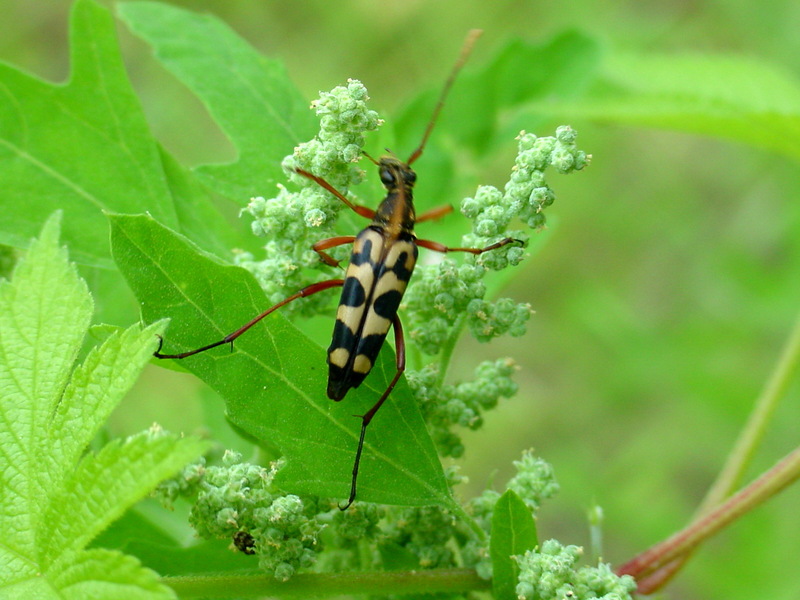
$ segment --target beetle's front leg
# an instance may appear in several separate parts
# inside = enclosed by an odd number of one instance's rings
[[[324,179],[300,168],[293,169],[296,173],[313,181],[332,194],[352,210],[361,216],[370,219],[375,218],[375,211],[365,206],[354,204],[340,192]]]

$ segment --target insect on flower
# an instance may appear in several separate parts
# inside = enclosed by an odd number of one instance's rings
[[[457,251],[478,255],[520,241],[508,237],[483,248],[451,248],[437,242],[415,238],[414,227],[417,223],[441,217],[453,210],[449,205],[436,208],[417,216],[413,202],[413,191],[416,175],[411,166],[422,154],[456,76],[469,56],[480,30],[472,30],[468,34],[458,59],[447,80],[419,145],[405,162],[392,155],[383,156],[377,160],[366,155],[377,167],[387,194],[376,210],[354,204],[324,179],[302,169],[295,169],[296,173],[311,180],[332,194],[357,214],[371,220],[371,224],[355,236],[339,236],[319,241],[312,246],[323,261],[334,267],[340,263],[325,251],[346,244],[354,244],[344,279],[332,279],[312,284],[271,307],[237,330],[217,342],[179,354],[163,354],[160,347],[155,354],[157,358],[182,359],[218,346],[231,343],[266,316],[290,302],[335,287],[342,287],[332,338],[327,357],[329,368],[327,396],[334,401],[341,401],[351,388],[357,388],[370,373],[390,328],[394,329],[396,357],[396,373],[386,389],[374,405],[363,415],[360,434],[353,467],[350,494],[342,510],[350,506],[356,498],[358,472],[367,428],[392,391],[405,369],[405,344],[398,309],[417,260],[419,247],[443,253]]]
[[[237,531],[233,536],[233,544],[237,549],[245,554],[250,555],[255,554],[255,541],[251,534],[245,531]]]

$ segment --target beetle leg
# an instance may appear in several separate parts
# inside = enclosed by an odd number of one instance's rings
[[[353,243],[357,236],[339,236],[318,241],[312,247],[313,250],[318,253],[322,261],[331,266],[338,267],[341,261],[335,259],[325,252],[323,251],[341,245]]]
[[[393,318],[393,326],[395,337],[396,365],[397,370],[393,378],[388,386],[379,399],[368,412],[360,416],[362,423],[360,435],[352,473],[351,490],[347,503],[343,506],[339,504],[339,510],[345,510],[354,502],[356,495],[356,487],[359,468],[365,437],[366,430],[372,419],[388,397],[403,373],[405,369],[405,345],[402,326],[399,316],[395,314]]]
[[[470,253],[476,255],[499,248],[512,243],[525,244],[521,240],[510,238],[506,238],[495,243],[483,248],[469,248],[459,247],[453,248],[434,241],[418,239],[416,241],[417,245],[433,251],[444,253],[457,251]]]
[[[442,206],[436,207],[423,213],[416,218],[416,223],[424,222],[424,221],[437,219],[442,217],[454,211],[452,205],[444,205]]]
[[[218,346],[229,343],[232,345],[233,341],[271,313],[289,303],[299,298],[307,297],[324,290],[334,287],[341,287],[345,281],[341,279],[334,279],[316,283],[306,287],[263,312],[246,324],[217,342],[186,352],[175,354],[162,354],[161,350],[163,343],[163,339],[159,335],[160,341],[159,346],[154,355],[157,359],[182,359],[205,351]]]
[[[363,205],[357,205],[353,203],[340,192],[324,179],[302,169],[296,168],[294,172],[313,181],[323,188],[325,189],[335,196],[351,209],[359,215],[369,219],[373,219],[375,215],[375,211]]]

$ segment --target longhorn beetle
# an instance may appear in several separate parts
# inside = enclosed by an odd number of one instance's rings
[[[339,262],[325,252],[334,247],[353,243],[353,248],[344,279],[332,279],[310,285],[273,306],[221,340],[194,350],[176,354],[162,354],[160,345],[154,355],[161,359],[182,359],[218,346],[230,343],[272,312],[299,298],[307,297],[330,288],[343,287],[327,358],[329,369],[327,396],[336,402],[342,400],[351,388],[357,388],[370,372],[391,325],[394,329],[396,357],[396,373],[386,389],[370,410],[360,416],[362,423],[352,474],[350,495],[342,510],[350,506],[356,498],[357,478],[367,427],[390,394],[405,369],[405,346],[398,308],[416,263],[419,247],[443,253],[455,251],[479,254],[519,241],[507,238],[483,248],[451,248],[434,241],[417,239],[414,234],[415,223],[438,218],[452,211],[452,206],[441,206],[416,217],[413,201],[413,191],[416,175],[411,166],[421,155],[456,77],[469,55],[481,30],[471,30],[467,36],[458,59],[445,84],[419,145],[405,162],[391,155],[376,160],[365,154],[378,168],[381,181],[388,193],[376,210],[354,204],[324,179],[299,168],[295,169],[296,173],[313,181],[336,197],[356,213],[371,220],[371,224],[356,236],[340,236],[319,241],[312,246],[326,264],[337,267]]]

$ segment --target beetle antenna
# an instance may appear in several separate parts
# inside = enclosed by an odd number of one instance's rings
[[[420,157],[442,109],[446,98],[458,74],[467,60],[478,38],[483,32],[479,29],[473,29],[468,32],[457,61],[452,69],[438,100],[432,116],[425,131],[419,146],[411,155],[406,164],[410,165]]]
[[[375,159],[368,153],[367,152],[362,150],[362,154],[375,165],[379,165],[379,162]]]

